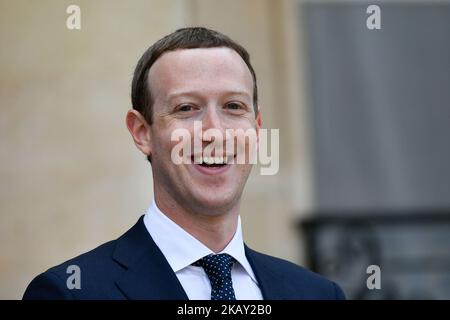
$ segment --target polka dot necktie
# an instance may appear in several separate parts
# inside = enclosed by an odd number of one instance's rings
[[[203,267],[210,281],[211,285],[211,300],[236,300],[234,290],[232,284],[231,269],[236,259],[227,254],[217,254],[215,255],[211,254],[193,263],[194,266],[198,266]]]

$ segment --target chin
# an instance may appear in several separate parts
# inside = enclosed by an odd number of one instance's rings
[[[236,204],[237,200],[235,195],[231,195],[225,196],[222,194],[221,196],[219,192],[213,192],[212,193],[210,189],[209,192],[198,195],[194,197],[199,206],[204,208],[208,215],[216,215],[225,213],[231,209]]]

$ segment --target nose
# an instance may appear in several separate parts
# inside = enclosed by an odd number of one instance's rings
[[[205,150],[210,153],[210,156],[219,155],[221,156],[227,149],[234,149],[227,144],[227,134],[224,121],[225,121],[224,116],[221,112],[221,108],[219,106],[211,104],[205,109],[202,119],[202,128],[203,132],[201,136],[203,151],[203,156],[205,156]]]
[[[220,112],[216,106],[211,105],[207,107],[204,115],[202,119],[202,127],[203,131],[205,131],[209,129],[214,129],[220,131],[223,135],[224,133],[223,119],[221,117]]]

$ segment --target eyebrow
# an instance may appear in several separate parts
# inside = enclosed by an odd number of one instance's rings
[[[197,98],[203,96],[202,92],[198,91],[181,91],[177,92],[174,92],[169,94],[167,98],[168,101],[172,100],[179,97],[193,97]],[[223,95],[228,95],[226,96],[235,95],[239,95],[244,96],[250,99],[251,101],[252,96],[248,92],[239,90],[230,90],[223,92],[222,96]]]

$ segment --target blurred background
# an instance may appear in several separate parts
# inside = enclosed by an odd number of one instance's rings
[[[350,299],[450,299],[450,1],[384,1],[216,0],[76,0],[0,0],[0,299],[19,299],[32,278],[50,267],[117,237],[130,228],[145,211],[152,199],[151,166],[135,147],[125,127],[124,118],[130,106],[130,85],[135,64],[147,47],[166,34],[185,26],[206,26],[227,34],[248,49],[257,74],[264,128],[280,128],[280,169],[277,175],[263,177],[255,167],[245,190],[241,213],[246,243],[255,249],[304,265],[338,282]],[[68,30],[66,8],[73,3],[81,8],[81,30]],[[366,23],[371,14],[365,11],[370,4],[377,4],[381,10],[381,29],[370,30]],[[368,265],[378,265],[381,271],[381,290],[367,288]]]

